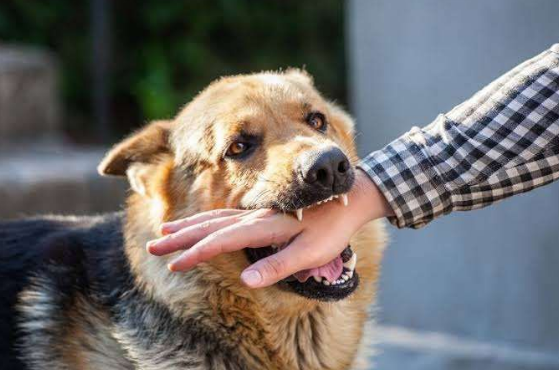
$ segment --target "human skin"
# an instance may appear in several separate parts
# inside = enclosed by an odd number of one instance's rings
[[[170,262],[168,266],[171,271],[185,271],[220,254],[248,248],[257,248],[274,244],[278,245],[289,242],[288,246],[280,251],[251,265],[242,272],[241,279],[247,287],[256,288],[268,286],[296,272],[324,265],[338,256],[347,246],[351,237],[366,223],[375,219],[393,215],[393,211],[382,194],[368,176],[362,170],[356,170],[356,177],[354,185],[348,194],[349,205],[345,206],[340,202],[329,202],[305,210],[303,220],[299,222],[293,215],[280,213],[269,209],[249,210],[224,209],[205,212],[186,218],[162,224],[161,229],[163,237],[146,243],[148,252],[154,255],[160,256],[184,250],[180,255]]]

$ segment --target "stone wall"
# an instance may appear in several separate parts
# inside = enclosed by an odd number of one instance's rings
[[[96,171],[96,167],[107,148],[86,148],[69,145],[62,140],[61,129],[61,108],[57,84],[57,63],[53,56],[43,51],[27,48],[11,46],[0,46],[0,218],[11,218],[44,213],[86,214],[94,212],[106,212],[120,209],[127,184],[124,180],[101,178]]]
[[[42,140],[46,138],[51,139],[59,132],[61,122],[57,83],[57,67],[54,57],[48,53],[32,49],[12,46],[0,46],[0,143],[12,142],[16,140]]]

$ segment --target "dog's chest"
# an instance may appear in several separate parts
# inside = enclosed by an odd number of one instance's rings
[[[271,342],[277,352],[281,363],[279,368],[301,369],[327,369],[336,370],[349,369],[354,360],[358,350],[365,318],[363,315],[351,315],[351,311],[345,313],[343,309],[335,309],[331,307],[327,309],[305,314],[294,318],[288,319],[270,332]]]

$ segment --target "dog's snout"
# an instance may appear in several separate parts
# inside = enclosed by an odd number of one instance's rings
[[[325,150],[318,150],[305,153],[300,159],[299,166],[300,175],[303,181],[308,184],[321,187],[336,192],[336,187],[344,187],[348,179],[351,175],[351,166],[347,157],[338,147],[332,147]]]

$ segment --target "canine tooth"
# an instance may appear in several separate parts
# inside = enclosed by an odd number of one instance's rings
[[[347,274],[343,274],[342,273],[341,278],[345,281],[349,280],[349,276],[345,275]]]
[[[320,283],[322,280],[322,278],[318,276],[313,276],[313,278],[316,282]]]
[[[352,270],[350,270],[346,273],[349,278],[352,278],[354,273],[354,271]]]
[[[343,205],[346,206],[348,205],[348,198],[347,194],[342,194],[340,199]]]
[[[299,209],[297,209],[296,212],[297,219],[300,221],[302,221],[303,217],[303,209],[301,208]]]
[[[330,282],[326,279],[325,278],[322,282],[324,285],[329,286],[330,284]]]
[[[355,252],[354,252],[352,256],[349,261],[348,261],[343,264],[343,266],[347,268],[351,271],[353,271],[355,268],[356,263],[357,259],[357,256]]]

